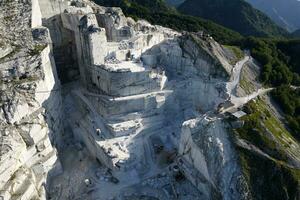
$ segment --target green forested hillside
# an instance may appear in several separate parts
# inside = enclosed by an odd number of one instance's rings
[[[298,0],[245,0],[249,3],[254,7],[260,10],[266,14],[275,22],[282,27],[290,31],[295,31],[295,30],[300,28],[300,4]]]
[[[295,40],[281,40],[269,38],[265,39],[251,37],[243,40],[238,44],[243,48],[250,49],[252,55],[261,65],[261,80],[266,87],[272,87],[276,88],[271,92],[271,97],[281,109],[276,109],[285,119],[278,118],[267,102],[264,98],[259,98],[248,103],[243,109],[248,114],[243,118],[244,126],[236,130],[234,137],[245,140],[270,156],[268,159],[244,148],[238,148],[239,152],[240,160],[244,175],[250,184],[250,190],[253,196],[253,199],[280,200],[299,199],[300,185],[300,170],[297,168],[290,167],[290,155],[292,151],[296,151],[300,140],[300,89],[296,86],[299,86],[299,72],[300,50],[299,41]],[[295,150],[292,149],[295,144]]]
[[[236,40],[242,39],[242,36],[238,33],[215,23],[211,21],[192,16],[184,15],[171,8],[167,6],[164,0],[100,0],[94,0],[97,4],[105,6],[114,6],[121,7],[125,15],[133,17],[135,19],[145,19],[153,24],[162,25],[176,30],[183,31],[197,32],[198,31],[205,31],[214,37],[218,41],[224,44],[231,43]]]
[[[300,29],[298,30],[297,30],[292,33],[292,37],[300,38]]]
[[[268,38],[268,39],[257,38],[253,37],[249,37],[237,43],[243,48],[251,49],[251,55],[259,61],[262,66],[261,81],[266,85],[279,86],[283,84],[289,84],[298,85],[300,84],[299,71],[299,66],[300,60],[299,56],[300,50],[300,45],[299,40],[280,40]]]
[[[178,10],[185,14],[202,17],[202,18],[211,20],[226,27],[236,31],[244,35],[249,36],[249,35],[262,37],[271,36],[282,36],[287,35],[287,32],[282,28],[276,25],[268,16],[252,7],[250,4],[242,0],[200,0],[188,0],[179,6]]]
[[[277,88],[272,93],[272,95],[281,108],[285,115],[288,124],[294,136],[300,140],[300,93],[298,88],[300,85],[300,40],[288,40],[266,39],[262,39],[251,37],[238,42],[240,46],[251,50],[251,55],[262,65],[261,70],[261,81],[268,87],[273,87]]]
[[[241,119],[244,121],[243,127],[236,129],[233,135],[237,140],[242,139],[268,155],[268,157],[264,156],[264,155],[238,145],[237,148],[239,153],[241,168],[246,179],[249,184],[249,188],[253,198],[249,199],[270,200],[298,200],[300,188],[300,172],[299,168],[290,167],[290,153],[297,151],[297,142],[290,133],[274,115],[264,98],[260,98],[248,102],[244,107],[244,111],[248,114]]]

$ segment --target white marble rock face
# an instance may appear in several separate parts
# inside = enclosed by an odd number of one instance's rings
[[[53,144],[57,141],[62,130],[58,122],[62,119],[59,110],[61,110],[61,96],[54,91],[59,87],[55,66],[51,51],[51,41],[48,30],[42,26],[42,20],[41,11],[37,0],[26,2],[8,2],[6,10],[7,14],[12,13],[12,22],[4,27],[16,30],[12,38],[8,38],[6,42],[12,45],[25,42],[18,51],[14,49],[9,55],[1,50],[2,59],[1,64],[1,97],[1,109],[0,114],[1,118],[0,129],[1,134],[0,139],[0,195],[3,200],[16,199],[28,200],[33,199],[46,199],[45,186],[49,177],[53,174],[58,173],[61,169],[56,150]],[[25,23],[28,15],[31,23]],[[15,8],[15,13],[9,10]],[[19,30],[23,33],[19,35],[17,34]]]
[[[221,46],[210,37],[199,39],[200,43],[196,43],[193,38],[159,26],[154,26],[144,21],[135,22],[131,19],[126,18],[119,9],[99,7],[96,13],[88,13],[85,7],[68,9],[62,16],[65,28],[74,31],[76,37],[82,43],[76,43],[77,47],[84,56],[79,58],[82,62],[81,70],[85,85],[83,90],[75,92],[74,97],[79,107],[77,120],[84,134],[77,133],[92,155],[102,162],[107,167],[113,170],[130,171],[140,165],[147,164],[142,161],[144,152],[138,150],[144,141],[133,139],[141,133],[151,135],[152,130],[164,129],[168,121],[176,121],[182,128],[178,142],[179,148],[179,154],[187,167],[186,175],[197,188],[204,193],[207,199],[211,199],[214,192],[222,193],[225,199],[237,198],[239,194],[235,189],[231,190],[231,186],[235,184],[233,177],[240,173],[235,156],[235,153],[227,136],[226,125],[222,120],[206,118],[203,113],[214,110],[229,97],[226,88],[226,83],[230,77],[233,66],[229,62]],[[84,16],[79,20],[78,9]],[[82,28],[78,32],[76,28],[80,24]],[[189,154],[185,154],[186,149],[189,149]],[[192,172],[198,176],[188,175]],[[201,116],[191,120],[196,115]]]
[[[121,9],[100,7],[89,1],[32,0],[30,7],[27,11],[31,18],[31,26],[26,29],[35,36],[28,42],[34,50],[29,53],[22,49],[21,53],[28,57],[20,56],[16,60],[6,59],[1,64],[1,77],[6,81],[3,87],[7,92],[7,98],[0,101],[1,136],[0,141],[0,193],[5,199],[46,199],[47,180],[61,172],[62,168],[57,157],[57,151],[64,143],[62,136],[63,125],[68,125],[77,140],[84,144],[90,157],[99,161],[116,174],[129,174],[140,180],[157,170],[149,152],[150,138],[160,137],[176,146],[180,168],[199,191],[203,193],[205,199],[213,199],[214,193],[222,195],[226,199],[239,199],[234,176],[240,176],[240,172],[230,140],[227,133],[227,124],[221,119],[211,116],[218,106],[229,98],[226,84],[230,79],[233,67],[229,62],[222,47],[210,37],[201,37],[194,34],[182,34],[167,28],[150,24],[143,20],[136,21],[125,17]],[[65,41],[64,31],[73,37],[76,61],[80,72],[80,87],[68,92],[69,97],[73,103],[67,117],[63,118],[62,100],[60,87],[52,51],[52,43],[62,45]],[[11,51],[10,46],[0,49],[0,57],[5,57]],[[52,42],[47,28],[41,26],[42,18],[51,29]],[[61,20],[56,23],[52,18]]]

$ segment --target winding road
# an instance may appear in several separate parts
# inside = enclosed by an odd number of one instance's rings
[[[228,93],[230,97],[230,101],[234,104],[233,107],[236,108],[243,106],[245,104],[251,100],[255,98],[260,95],[264,94],[274,89],[275,88],[266,88],[268,89],[262,88],[251,94],[243,97],[239,97],[236,95],[236,91],[241,78],[241,75],[243,67],[246,63],[252,59],[249,55],[246,55],[242,60],[237,63],[233,69],[232,75],[233,79],[232,81],[226,83],[226,85],[227,93]]]

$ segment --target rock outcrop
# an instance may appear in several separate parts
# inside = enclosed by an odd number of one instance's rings
[[[73,40],[72,48],[76,49],[75,58],[80,73],[81,87],[74,90],[69,94],[69,101],[73,101],[73,107],[68,114],[67,120],[77,141],[84,144],[88,150],[91,157],[103,164],[124,187],[130,187],[154,175],[163,168],[157,166],[156,149],[159,142],[169,147],[168,153],[178,151],[178,164],[185,175],[202,193],[202,198],[208,199],[219,198],[229,199],[242,197],[244,192],[238,189],[243,184],[242,177],[235,154],[226,130],[226,122],[218,119],[206,122],[211,125],[210,129],[201,123],[196,123],[192,134],[188,134],[187,128],[192,121],[198,121],[206,116],[206,112],[216,111],[221,103],[229,99],[229,94],[225,85],[230,79],[233,68],[223,47],[206,34],[179,33],[172,30],[150,24],[142,20],[136,22],[130,18],[126,18],[120,9],[102,7],[89,2],[72,2],[60,15],[61,32],[72,36]],[[125,195],[119,187],[111,193],[112,196]],[[186,148],[192,148],[194,153],[189,156],[185,156]],[[126,180],[127,174],[132,174],[130,180]],[[191,175],[193,171],[200,176]],[[101,193],[105,200],[106,194]],[[159,195],[158,198],[167,198]],[[218,126],[217,131],[213,126]]]
[[[0,66],[1,70],[1,82],[0,117],[1,121],[0,128],[1,135],[0,140],[0,195],[4,200],[9,199],[46,199],[46,188],[47,178],[58,173],[61,169],[54,144],[59,145],[62,132],[60,84],[57,78],[55,66],[51,51],[51,42],[49,32],[46,28],[41,26],[41,16],[38,1],[5,1],[1,2],[1,50]]]
[[[241,172],[241,169],[238,162],[238,157],[234,147],[231,141],[228,129],[230,128],[228,123],[220,118],[212,117],[208,114],[196,119],[194,119],[184,122],[182,129],[182,133],[179,148],[179,165],[184,169],[185,173],[190,179],[201,191],[205,191],[205,199],[249,199],[250,197],[248,193],[249,191],[247,183]],[[190,170],[192,168],[195,170]]]

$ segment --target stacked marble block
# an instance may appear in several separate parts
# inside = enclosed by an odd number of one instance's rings
[[[78,37],[81,41],[76,48],[83,54],[81,75],[84,80],[86,87],[82,95],[74,94],[80,104],[88,104],[84,106],[81,105],[82,113],[87,113],[85,120],[79,120],[80,125],[88,134],[84,133],[80,134],[82,139],[93,155],[108,167],[114,169],[119,168],[124,169],[138,161],[143,155],[143,140],[137,140],[133,142],[134,136],[161,129],[165,120],[163,115],[164,103],[172,91],[164,90],[167,79],[163,71],[159,66],[149,67],[143,63],[142,53],[156,44],[162,42],[165,38],[163,33],[153,31],[146,34],[139,31],[128,25],[128,19],[117,11],[109,9],[104,11],[99,11],[95,14],[87,13],[83,16],[78,16],[78,8],[73,8],[62,14],[62,20],[68,30],[74,30],[79,27]],[[112,21],[113,16],[118,14],[119,20]],[[136,149],[138,155],[134,155],[136,151],[132,149]]]

